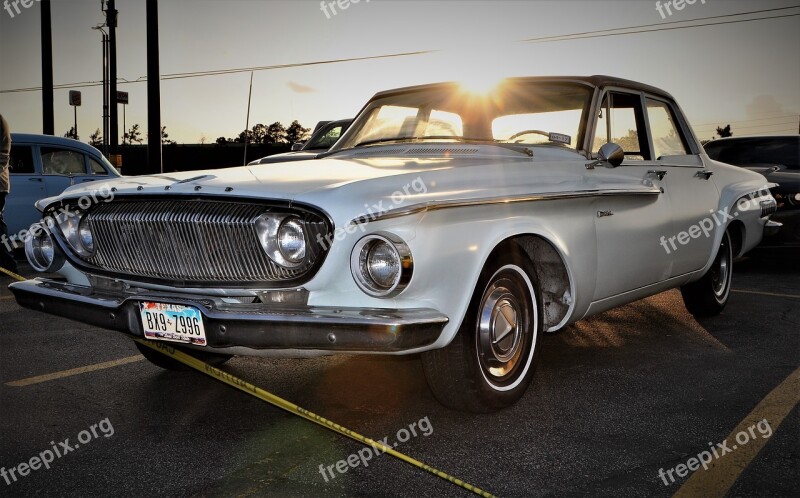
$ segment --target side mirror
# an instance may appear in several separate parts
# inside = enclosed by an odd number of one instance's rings
[[[598,150],[598,159],[585,164],[586,169],[594,169],[599,166],[604,166],[612,168],[619,166],[624,161],[624,150],[618,145],[614,143],[606,143]]]
[[[291,147],[291,151],[298,151],[303,149],[304,143],[293,143]]]
[[[599,160],[606,162],[613,167],[617,167],[624,161],[624,151],[618,144],[612,143],[606,143],[599,149],[598,156]]]

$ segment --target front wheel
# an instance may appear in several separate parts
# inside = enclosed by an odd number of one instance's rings
[[[532,379],[543,328],[543,314],[541,295],[533,266],[530,261],[515,245],[512,250],[491,258],[482,271],[462,325],[452,342],[444,348],[423,353],[422,362],[428,384],[437,400],[449,408],[473,412],[492,412],[511,405],[523,395]]]
[[[707,273],[699,280],[681,287],[681,293],[686,307],[689,312],[697,317],[705,317],[717,315],[723,310],[727,303],[730,293],[733,265],[733,250],[729,232],[726,230],[721,241],[716,258]]]

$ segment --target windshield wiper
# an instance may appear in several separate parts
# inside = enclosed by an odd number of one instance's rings
[[[434,136],[419,136],[387,137],[363,141],[357,144],[353,147],[336,151],[324,153],[316,157],[321,158],[327,157],[336,153],[354,149],[359,147],[387,143],[397,143],[420,142],[431,140],[452,140],[461,143],[470,143],[489,144],[493,145],[524,154],[530,157],[533,156],[532,150],[527,147],[514,144],[504,143],[494,139],[465,137],[461,136],[447,135],[438,135]]]

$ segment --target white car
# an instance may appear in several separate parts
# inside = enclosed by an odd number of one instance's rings
[[[720,313],[729,298],[733,259],[757,245],[776,205],[762,175],[709,160],[672,96],[657,88],[608,76],[510,79],[480,94],[452,82],[380,92],[366,104],[348,131],[324,157],[285,168],[268,165],[112,180],[110,198],[101,198],[91,185],[77,186],[39,204],[49,226],[27,240],[26,252],[33,268],[63,277],[15,283],[11,288],[21,306],[157,341],[168,341],[210,361],[221,361],[232,355],[313,355],[339,353],[420,354],[432,393],[446,406],[467,411],[493,411],[512,404],[523,395],[533,375],[543,336],[591,315],[678,286],[690,311],[701,316]],[[175,365],[149,348],[140,347],[147,359],[169,369]]]

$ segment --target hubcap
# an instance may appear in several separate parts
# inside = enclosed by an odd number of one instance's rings
[[[723,298],[727,291],[730,276],[731,262],[731,258],[728,239],[727,235],[725,235],[721,244],[719,252],[715,261],[712,271],[712,289],[717,298]]]
[[[497,378],[502,378],[513,371],[521,356],[526,328],[523,309],[518,300],[507,286],[509,282],[505,280],[498,280],[493,283],[484,294],[480,309],[480,320],[478,334],[480,358],[484,368],[488,373]]]

